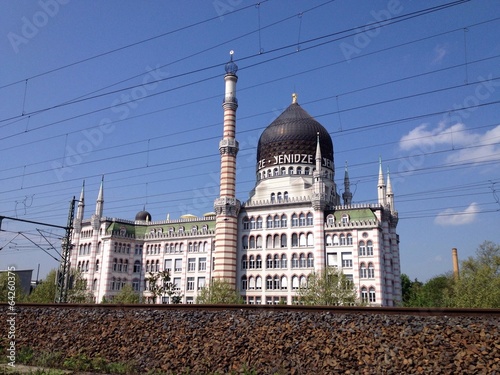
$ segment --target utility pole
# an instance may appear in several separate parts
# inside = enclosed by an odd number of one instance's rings
[[[57,277],[57,282],[56,301],[54,302],[61,303],[67,303],[67,294],[69,286],[70,276],[70,254],[72,247],[71,239],[72,239],[73,226],[75,206],[76,200],[74,196],[71,201],[69,210],[65,236],[62,242],[62,257]]]

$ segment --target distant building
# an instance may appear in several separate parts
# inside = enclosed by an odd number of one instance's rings
[[[176,220],[154,220],[147,211],[140,211],[133,220],[104,217],[103,212],[104,188],[101,182],[95,213],[88,219],[84,219],[84,188],[81,194],[75,221],[71,267],[81,270],[98,303],[102,298],[111,299],[124,285],[129,284],[146,299],[152,297],[146,288],[145,278],[148,272],[167,270],[183,296],[183,303],[194,303],[199,290],[213,278],[226,279],[234,285],[249,304],[296,303],[296,290],[307,281],[308,274],[332,266],[341,269],[354,284],[361,299],[374,306],[393,306],[401,301],[399,237],[396,231],[398,216],[389,175],[384,176],[380,162],[378,184],[374,184],[378,197],[378,204],[353,204],[347,165],[344,172],[342,197],[337,193],[333,143],[328,131],[299,105],[295,93],[289,107],[263,131],[258,144],[256,159],[256,183],[246,203],[236,200],[235,182],[238,145],[236,138],[236,110],[239,104],[236,98],[237,66],[232,60],[226,65],[223,137],[218,146],[221,155],[220,194],[214,204],[214,212],[200,217],[185,215]],[[163,296],[162,303],[170,303],[168,296]]]

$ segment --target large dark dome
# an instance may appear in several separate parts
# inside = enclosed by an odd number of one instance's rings
[[[333,162],[333,144],[328,131],[298,104],[294,102],[276,119],[264,130],[259,140],[257,151],[257,166],[260,160],[266,160],[266,164],[273,160],[275,156],[293,154],[306,154],[315,156],[317,145],[317,136],[319,135],[322,158],[325,158]]]
[[[144,221],[148,222],[151,221],[151,214],[148,212],[144,210],[139,212],[138,212],[135,217],[135,221]]]

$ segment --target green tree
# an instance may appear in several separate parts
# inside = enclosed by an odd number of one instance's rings
[[[57,270],[51,270],[47,275],[45,279],[38,284],[34,289],[30,295],[28,299],[29,302],[38,303],[53,303],[55,300],[56,292],[57,288],[56,283],[56,278]]]
[[[13,301],[16,303],[23,302],[27,299],[27,295],[25,293],[22,288],[20,279],[18,275],[10,271],[0,272],[0,302],[4,302]]]
[[[405,306],[418,307],[449,307],[451,303],[453,292],[453,286],[454,282],[452,274],[443,274],[432,278],[425,283],[422,283],[416,280],[412,283],[408,301],[406,302]]]
[[[133,289],[132,285],[128,284],[126,284],[115,296],[113,300],[113,303],[124,304],[138,304],[140,301],[140,295]]]
[[[489,241],[486,241],[478,247],[475,257],[471,257],[461,262],[459,279],[455,282],[453,290],[454,296],[452,303],[453,307],[474,308],[500,308],[500,245]]]
[[[300,302],[305,305],[316,305],[339,306],[360,305],[362,304],[358,297],[353,283],[342,272],[335,267],[328,267],[320,273],[312,273],[308,278],[307,285],[301,285],[297,292]]]
[[[196,300],[196,303],[201,304],[243,304],[244,300],[239,293],[231,283],[226,280],[214,279],[209,286],[204,287],[199,293]]]
[[[165,270],[160,272],[155,273],[149,272],[149,274],[146,278],[148,290],[152,295],[152,303],[157,303],[158,297],[169,296],[171,304],[178,304],[182,302],[183,295],[178,292],[176,284],[171,281],[170,273]]]
[[[81,272],[73,268],[70,272],[70,281],[68,290],[67,295],[67,303],[94,303],[94,296],[88,289],[87,280],[82,276]]]

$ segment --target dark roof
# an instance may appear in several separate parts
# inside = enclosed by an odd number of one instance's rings
[[[257,162],[262,159],[269,159],[276,155],[293,153],[294,154],[300,153],[316,155],[317,135],[319,134],[322,157],[333,160],[333,145],[329,132],[297,103],[292,103],[287,109],[264,130],[259,140],[257,151]]]
[[[137,221],[151,221],[151,215],[149,212],[145,211],[141,211],[136,214],[135,219]]]

